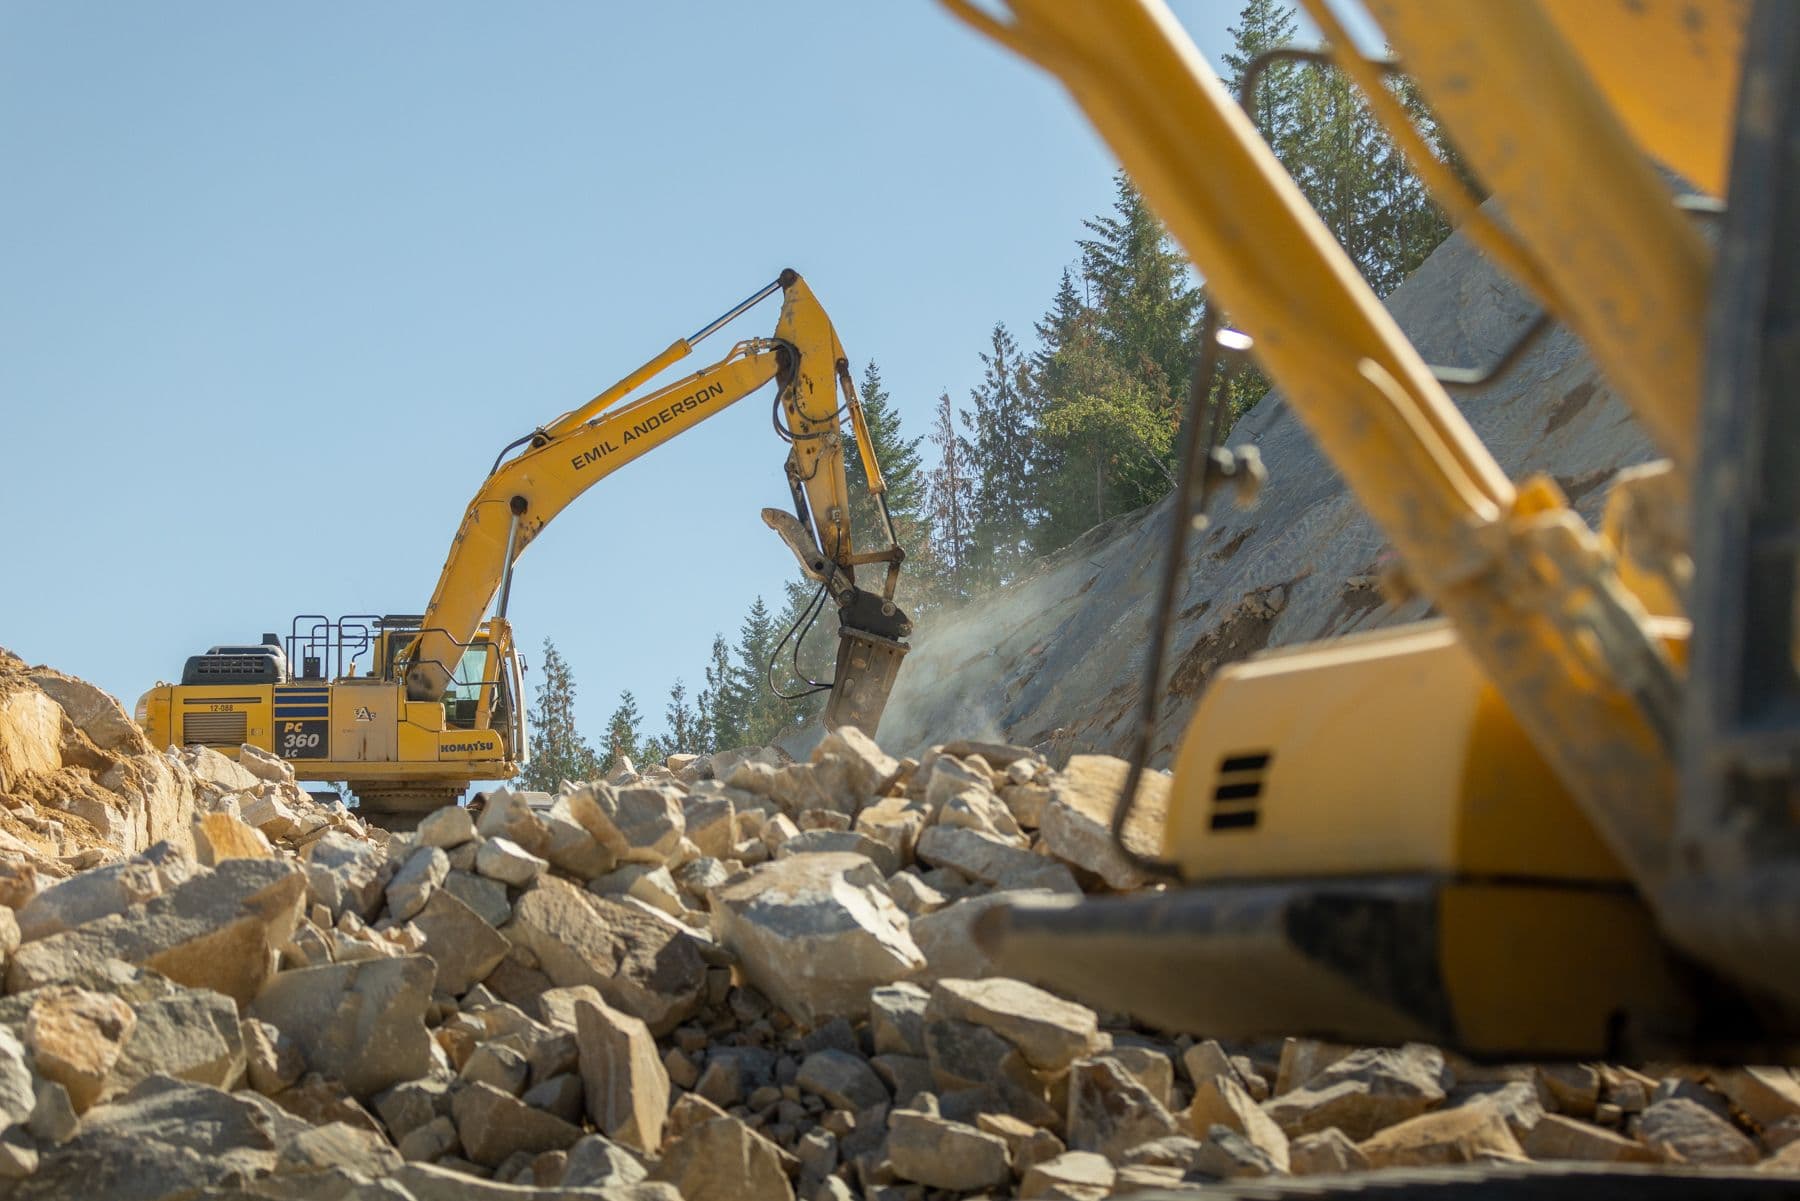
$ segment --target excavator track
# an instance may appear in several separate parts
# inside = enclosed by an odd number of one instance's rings
[[[1770,1201],[1800,1196],[1800,1178],[1742,1169],[1586,1164],[1483,1165],[1391,1170],[1353,1175],[1293,1179],[1222,1182],[1205,1186],[1206,1201],[1348,1201],[1663,1201]],[[1193,1190],[1134,1193],[1142,1201],[1175,1201],[1196,1196]]]

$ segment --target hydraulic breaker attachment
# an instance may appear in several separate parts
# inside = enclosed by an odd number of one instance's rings
[[[795,555],[804,574],[823,585],[839,608],[839,649],[829,699],[821,718],[829,729],[852,725],[873,736],[893,687],[901,662],[910,649],[902,640],[912,632],[909,618],[890,598],[856,587],[848,572],[820,552],[811,533],[794,514],[774,507],[762,510],[763,521],[781,537]]]

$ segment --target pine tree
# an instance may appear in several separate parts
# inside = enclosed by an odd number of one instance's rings
[[[1097,292],[1098,332],[1112,362],[1141,386],[1157,409],[1175,409],[1183,402],[1195,349],[1195,332],[1202,299],[1188,262],[1122,169],[1116,174],[1114,214],[1090,219],[1083,224],[1095,236],[1079,241],[1084,272]]]
[[[980,354],[985,368],[983,383],[970,392],[973,409],[961,412],[963,423],[971,432],[971,506],[975,520],[973,578],[984,587],[1011,580],[1028,556],[1035,509],[1031,498],[1032,450],[1034,428],[1029,367],[1004,323],[997,323],[990,334],[990,351]]]
[[[668,753],[701,753],[700,722],[696,709],[688,704],[685,683],[678,677],[671,686],[665,712],[667,735]]]
[[[902,524],[917,524],[924,501],[925,483],[918,446],[922,438],[906,438],[902,433],[900,416],[882,380],[876,362],[869,360],[858,391],[873,450],[885,484],[889,515],[894,519],[897,535]],[[867,490],[868,482],[853,429],[846,445],[846,477],[850,487],[853,528],[867,532],[861,540],[869,548],[874,548],[881,533],[877,509]]]
[[[628,689],[621,692],[619,704],[609,719],[606,752],[601,761],[601,773],[610,772],[622,757],[631,759],[635,764],[640,759],[641,719],[633,693]]]
[[[530,743],[531,759],[520,779],[522,788],[534,791],[555,792],[565,780],[573,782],[585,781],[601,774],[598,757],[578,732],[574,712],[576,685],[571,669],[550,639],[546,637],[540,668],[542,675],[528,719],[531,727]]]
[[[704,674],[706,685],[700,696],[698,705],[703,725],[701,741],[707,752],[744,745],[743,733],[746,717],[727,642],[722,634],[716,634],[711,646]]]
[[[757,596],[740,627],[738,642],[733,651],[732,673],[744,717],[740,735],[743,745],[764,745],[771,741],[783,723],[782,701],[771,692],[767,682],[770,660],[781,632],[776,626],[762,597]]]
[[[941,393],[928,439],[937,449],[937,462],[928,475],[927,495],[933,536],[932,550],[943,572],[938,591],[946,597],[964,596],[973,548],[972,478],[969,460],[970,447],[957,431],[949,394]]]
[[[1299,26],[1292,6],[1279,0],[1248,0],[1239,13],[1238,24],[1227,29],[1233,40],[1233,48],[1222,56],[1227,85],[1234,96],[1240,91],[1249,64],[1262,53],[1294,42]],[[1264,69],[1254,95],[1257,127],[1279,157],[1289,150],[1296,131],[1294,81],[1299,69],[1291,62],[1275,62]]]

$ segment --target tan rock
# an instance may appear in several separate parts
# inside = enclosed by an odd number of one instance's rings
[[[1800,1083],[1790,1068],[1751,1066],[1711,1072],[1710,1079],[1712,1086],[1726,1096],[1736,1108],[1762,1127],[1772,1126],[1789,1117],[1800,1115]]]
[[[1558,1114],[1544,1114],[1520,1141],[1525,1153],[1535,1160],[1562,1160],[1621,1163],[1654,1162],[1658,1157],[1643,1144],[1612,1131]]]
[[[618,861],[663,864],[674,854],[686,832],[682,790],[674,784],[643,784],[620,788],[594,782],[565,795],[570,816]]]
[[[1266,1152],[1241,1134],[1222,1125],[1211,1126],[1201,1141],[1193,1165],[1196,1171],[1218,1179],[1258,1178],[1280,1174],[1280,1170]]]
[[[1031,1066],[1046,1072],[1061,1072],[1077,1059],[1101,1049],[1103,1043],[1094,1011],[1018,980],[1003,978],[976,980],[952,978],[938,981],[932,988],[926,1011],[926,1020],[959,1020],[991,1029],[1019,1049]]]
[[[424,907],[412,920],[424,938],[423,950],[437,965],[436,988],[458,997],[484,979],[505,959],[510,948],[509,942],[452,893],[441,888],[432,892]]]
[[[530,951],[538,960],[540,970],[558,987],[591,985],[600,992],[608,1004],[644,1020],[655,1034],[667,1033],[697,1009],[705,986],[705,966],[694,940],[669,924],[631,905],[593,895],[559,878],[546,877],[517,901],[511,922],[501,931],[509,941]]]
[[[400,956],[286,971],[273,978],[249,1007],[249,1015],[269,1023],[296,1043],[311,1070],[342,1082],[360,1100],[395,1084],[425,1076],[431,1067],[431,1039],[423,1022],[433,989],[435,965],[425,956]]]
[[[860,1018],[868,1013],[870,989],[909,977],[925,965],[924,957],[910,936],[906,915],[887,897],[879,870],[868,860],[855,854],[829,853],[781,859],[760,866],[713,892],[712,922],[715,939],[737,956],[747,979],[802,1024],[811,1025],[834,1016]]]
[[[675,1185],[684,1201],[793,1201],[794,1197],[780,1151],[774,1144],[736,1119],[723,1115],[694,1123],[667,1148],[650,1179]]]
[[[293,1041],[285,1037],[271,1024],[254,1018],[246,1018],[241,1020],[240,1035],[245,1054],[247,1080],[251,1087],[266,1096],[271,1096],[295,1084],[305,1072],[305,1059]]]
[[[455,1094],[452,1105],[458,1139],[466,1155],[476,1163],[495,1168],[511,1156],[567,1148],[580,1137],[580,1129],[551,1114],[531,1107],[508,1093],[484,1083],[469,1083]]]
[[[1501,1114],[1490,1106],[1477,1102],[1450,1109],[1421,1115],[1386,1128],[1359,1145],[1373,1168],[1434,1165],[1477,1162],[1492,1157],[1523,1158],[1523,1151]]]
[[[1550,1101],[1557,1112],[1583,1119],[1591,1119],[1599,1101],[1601,1088],[1601,1074],[1594,1065],[1573,1063],[1539,1065],[1536,1070],[1538,1082],[1543,1093]]]
[[[1169,1055],[1145,1045],[1115,1041],[1106,1053],[1122,1065],[1166,1108],[1171,1105],[1175,1075],[1173,1061]]]
[[[1213,1125],[1222,1125],[1243,1135],[1253,1144],[1266,1153],[1278,1169],[1284,1172],[1289,1170],[1289,1139],[1278,1124],[1258,1106],[1234,1075],[1208,1077],[1198,1082],[1193,1100],[1186,1114],[1188,1128],[1198,1137],[1204,1138]]]
[[[1040,855],[1008,842],[994,834],[970,828],[936,825],[925,830],[919,837],[915,850],[918,860],[928,866],[949,868],[972,880],[999,889],[1044,889],[1066,895],[1079,895],[1080,888],[1068,867],[1055,859]]]
[[[641,1020],[593,999],[574,1002],[581,1075],[585,1089],[588,1115],[605,1135],[645,1153],[655,1153],[662,1145],[665,1118],[669,1107],[670,1081],[647,1025]]]
[[[1289,1172],[1295,1175],[1328,1175],[1367,1170],[1370,1166],[1368,1160],[1355,1143],[1335,1127],[1300,1136],[1289,1143]]]
[[[1114,1161],[1139,1144],[1180,1132],[1180,1126],[1162,1105],[1117,1062],[1103,1056],[1077,1061],[1069,1070],[1066,1130],[1066,1142],[1072,1150],[1095,1151]]]
[[[67,987],[48,991],[34,1002],[26,1019],[23,1042],[39,1075],[63,1086],[77,1112],[84,1112],[100,1099],[103,1089],[138,1021],[131,1007],[116,996]]]
[[[846,782],[862,804],[882,794],[893,784],[900,771],[899,762],[884,752],[871,737],[860,729],[846,726],[828,732],[809,757],[815,765],[830,759],[838,761],[845,770]]]
[[[267,838],[257,829],[226,813],[207,813],[195,823],[194,838],[196,857],[200,863],[210,866],[233,858],[265,858],[273,853]]]
[[[1146,1193],[1162,1194],[1183,1191],[1185,1185],[1188,1191],[1193,1191],[1185,1180],[1183,1171],[1179,1168],[1151,1165],[1127,1164],[1119,1168],[1109,1196],[1123,1197]]]
[[[1345,1055],[1311,1077],[1305,1085],[1275,1096],[1263,1108],[1291,1138],[1335,1125],[1354,1139],[1366,1139],[1377,1131],[1420,1114],[1444,1102],[1448,1074],[1441,1051],[1418,1043],[1401,1048],[1366,1048]]]
[[[1100,877],[1109,886],[1120,891],[1141,887],[1150,881],[1146,874],[1125,858],[1111,840],[1111,817],[1130,766],[1122,759],[1102,755],[1074,755],[1064,769],[1053,778],[1051,799],[1042,814],[1040,834],[1044,849],[1061,860]],[[1141,779],[1131,821],[1125,832],[1127,844],[1140,854],[1153,855],[1159,853],[1168,802],[1169,778],[1158,772],[1146,772]]]
[[[1015,1175],[1022,1175],[1035,1165],[1062,1155],[1066,1149],[1061,1140],[1050,1131],[1037,1127],[1009,1114],[983,1112],[977,1115],[976,1127],[981,1131],[999,1138],[1006,1143]]]
[[[237,1006],[227,997],[209,990],[171,988],[167,995],[140,1002],[134,1008],[137,1019],[112,1070],[106,1088],[107,1096],[124,1093],[149,1076],[156,1075],[232,1090],[243,1082],[248,1064]]]
[[[15,992],[67,979],[110,958],[148,967],[181,984],[218,991],[245,1005],[254,997],[270,974],[274,949],[290,937],[298,919],[305,888],[304,877],[292,864],[273,859],[233,859],[128,913],[114,915],[21,947],[7,968],[8,991]]]
[[[896,1176],[933,1188],[967,1192],[1001,1187],[1011,1180],[1007,1144],[1000,1138],[967,1125],[930,1114],[898,1109],[890,1114],[886,1148],[887,1157]]]
[[[1311,1039],[1289,1038],[1284,1040],[1273,1090],[1274,1095],[1278,1096],[1307,1084],[1313,1077],[1350,1053],[1355,1048]]]
[[[1026,1169],[1020,1184],[1018,1196],[1024,1201],[1096,1201],[1109,1195],[1116,1180],[1115,1167],[1103,1156],[1093,1152],[1069,1151]]]

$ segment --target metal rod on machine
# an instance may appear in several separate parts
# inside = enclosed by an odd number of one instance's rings
[[[517,534],[521,518],[528,504],[523,497],[514,496],[511,503],[511,514],[505,552],[505,562],[496,614],[498,618],[505,619],[507,612],[517,547]]]

